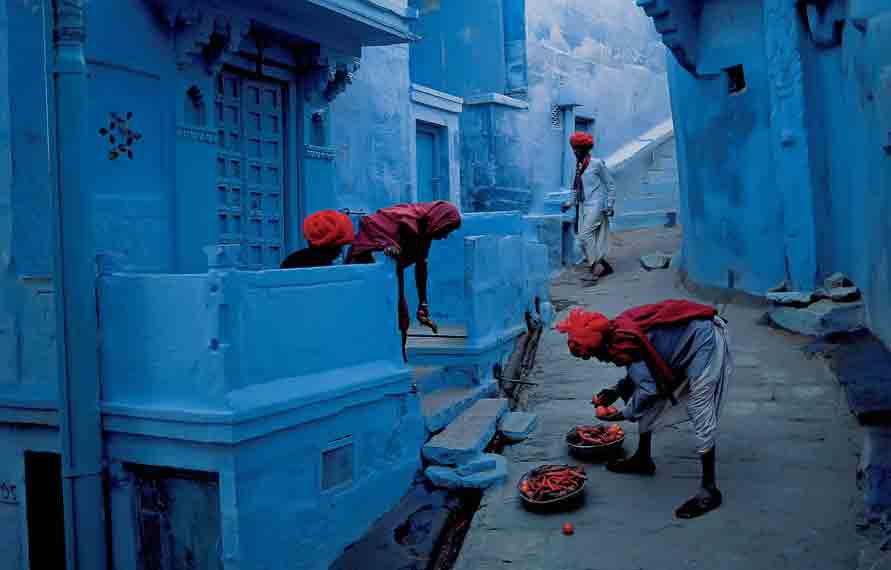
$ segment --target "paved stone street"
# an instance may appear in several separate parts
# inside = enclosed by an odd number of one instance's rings
[[[487,570],[496,568],[566,570],[779,569],[783,568],[850,569],[857,567],[858,545],[856,523],[861,501],[856,486],[856,469],[861,439],[838,386],[820,359],[808,359],[801,350],[811,339],[782,333],[761,324],[765,308],[732,304],[721,311],[729,321],[737,369],[726,396],[718,445],[718,481],[726,499],[723,508],[693,521],[673,520],[673,510],[698,488],[699,464],[688,423],[656,434],[653,442],[657,473],[650,478],[611,474],[598,464],[587,464],[589,483],[586,505],[575,512],[552,515],[535,515],[523,510],[515,486],[521,474],[542,463],[579,463],[568,456],[563,438],[566,431],[578,423],[594,423],[591,395],[620,377],[622,369],[575,359],[568,353],[564,337],[552,329],[543,336],[532,381],[537,383],[528,408],[539,415],[539,426],[531,438],[504,451],[511,464],[509,483],[488,493],[472,524],[456,568],[463,570]],[[611,317],[629,306],[673,298],[694,298],[678,284],[674,270],[643,271],[637,258],[642,254],[677,249],[679,229],[658,229],[615,235],[613,255],[617,272],[597,286],[585,287],[577,271],[569,271],[554,283],[552,294],[563,318],[573,304],[604,312]],[[634,424],[625,424],[629,433],[625,448],[632,453],[638,440]],[[577,531],[572,537],[561,534],[563,522],[573,522]]]

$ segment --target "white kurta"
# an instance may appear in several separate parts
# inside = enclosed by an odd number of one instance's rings
[[[608,255],[610,246],[609,241],[609,218],[604,214],[604,210],[610,210],[614,207],[615,199],[615,184],[611,174],[603,159],[592,160],[592,165],[589,169],[591,176],[585,176],[584,202],[580,205],[580,216],[578,233],[576,237],[579,242],[588,264],[593,266]]]
[[[629,376],[636,385],[635,391],[623,413],[632,421],[639,421],[639,431],[651,432],[661,428],[690,421],[693,426],[699,453],[705,453],[714,447],[722,401],[728,383],[734,371],[733,357],[730,351],[730,340],[726,322],[717,316],[712,322],[713,330],[712,340],[689,329],[680,334],[670,330],[657,331],[649,335],[654,344],[663,344],[664,340],[677,345],[670,350],[675,354],[663,354],[671,365],[675,361],[688,362],[687,379],[673,392],[678,404],[673,406],[665,399],[655,397],[657,390],[655,381],[649,373],[646,364],[640,363],[629,368]],[[661,339],[656,335],[667,335],[668,339]]]

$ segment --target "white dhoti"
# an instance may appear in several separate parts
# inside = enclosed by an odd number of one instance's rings
[[[698,377],[685,380],[673,393],[678,404],[673,406],[666,399],[661,399],[643,414],[639,422],[639,432],[650,432],[668,426],[691,421],[694,429],[698,453],[706,453],[714,447],[722,400],[728,383],[734,371],[733,357],[730,351],[730,342],[729,333],[725,321],[719,317],[715,317],[715,344],[713,353],[706,367]]]
[[[580,213],[579,228],[577,238],[588,264],[592,266],[602,260],[608,255],[610,247],[609,238],[609,218],[599,209],[583,208]]]

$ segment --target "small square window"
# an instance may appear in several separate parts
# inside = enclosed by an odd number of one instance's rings
[[[351,443],[347,443],[338,447],[322,452],[322,490],[325,491],[348,484],[354,479],[354,445]]]
[[[727,84],[728,88],[728,93],[732,95],[738,94],[742,92],[746,89],[746,80],[743,65],[740,64],[726,69],[724,70],[728,80]]]

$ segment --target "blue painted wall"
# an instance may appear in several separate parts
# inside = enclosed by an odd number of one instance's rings
[[[47,37],[43,34],[45,14],[39,5],[17,2],[3,2],[0,17],[4,32],[0,37],[0,100],[0,293],[0,365],[4,371],[0,376],[0,399],[38,402],[43,406],[53,405],[58,391],[55,354],[55,313],[50,276],[52,265],[50,222],[54,165],[50,160],[51,144],[47,130],[49,85],[43,69]]]
[[[891,80],[887,71],[891,62],[891,7],[862,3],[851,6],[839,47],[819,48],[809,41],[804,50],[805,83],[808,95],[811,149],[817,157],[812,174],[813,188],[817,203],[817,252],[822,273],[841,271],[846,273],[865,291],[871,329],[891,344],[891,239],[891,146],[891,112]],[[853,25],[853,19],[865,19],[865,30]]]
[[[824,10],[809,13],[772,0],[708,2],[699,19],[698,33],[684,40],[695,46],[697,79],[671,59],[670,78],[682,194],[681,220],[684,226],[684,268],[695,281],[719,287],[734,287],[758,295],[785,279],[803,289],[813,288],[823,276],[839,270],[849,275],[865,292],[871,328],[891,344],[891,301],[889,194],[883,190],[891,186],[891,101],[887,68],[891,59],[891,8],[882,2],[829,2]],[[728,94],[725,67],[743,64],[747,86],[741,94]],[[689,2],[677,2],[674,9],[689,9]]]
[[[671,58],[670,75],[681,185],[681,222],[684,228],[684,256],[690,276],[698,281],[750,291],[763,291],[783,280],[786,274],[783,248],[776,245],[783,243],[782,197],[770,189],[775,186],[770,143],[770,97],[765,55],[760,1],[750,1],[720,3],[725,10],[732,4],[733,27],[702,26],[712,32],[702,34],[703,56],[717,73],[714,78],[695,79]],[[744,66],[747,85],[745,93],[728,94],[727,80],[720,70],[739,64]],[[718,17],[727,11],[704,13],[703,18]]]
[[[411,73],[413,81],[435,89],[462,97],[486,93],[504,93],[506,89],[506,71],[503,0],[411,0],[410,5],[418,10],[420,17],[412,30],[421,37],[421,41],[412,45]]]
[[[364,48],[360,68],[350,88],[332,104],[332,145],[336,150],[336,179],[334,196],[324,196],[309,188],[310,211],[333,207],[372,212],[376,209],[409,200],[411,187],[411,169],[415,167],[409,153],[410,139],[414,134],[410,113],[409,47],[405,46]]]

